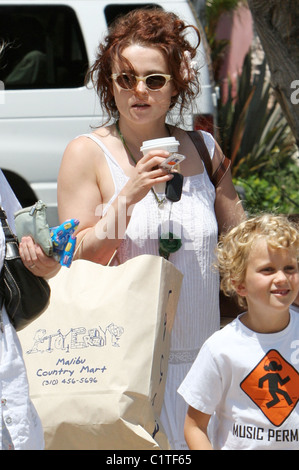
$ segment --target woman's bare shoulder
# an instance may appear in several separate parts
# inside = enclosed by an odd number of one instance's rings
[[[105,141],[109,143],[109,137],[111,134],[105,127],[99,128],[92,132],[87,134],[83,134],[78,136],[69,142],[65,149],[63,156],[63,163],[71,161],[73,165],[74,163],[80,165],[84,162],[85,165],[89,159],[90,163],[94,158],[96,158],[103,156],[103,152],[100,146],[95,143],[89,136],[93,136],[101,140],[105,145]]]

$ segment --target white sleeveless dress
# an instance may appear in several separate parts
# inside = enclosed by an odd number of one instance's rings
[[[172,449],[188,449],[184,437],[184,423],[188,406],[176,391],[185,377],[205,340],[220,327],[219,302],[219,277],[213,268],[214,252],[218,235],[217,223],[214,208],[215,190],[205,169],[202,174],[184,178],[181,201],[171,204],[168,200],[160,209],[151,190],[143,200],[136,204],[123,241],[118,251],[117,260],[122,263],[140,254],[151,254],[158,255],[158,239],[161,234],[161,224],[166,225],[166,232],[171,231],[181,236],[183,247],[178,251],[170,255],[169,259],[184,275],[179,302],[171,337],[171,347],[164,402],[160,417]],[[128,178],[113,156],[102,142],[92,134],[84,134],[102,148],[111,172],[115,187],[115,193],[108,205],[113,201],[128,180]],[[211,157],[214,153],[215,141],[210,134],[202,132]]]

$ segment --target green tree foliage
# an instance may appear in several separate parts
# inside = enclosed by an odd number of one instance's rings
[[[231,159],[233,179],[248,213],[255,214],[264,211],[292,214],[299,213],[299,194],[298,187],[299,179],[298,152],[293,135],[280,105],[274,96],[270,82],[266,75],[266,59],[260,66],[256,72],[252,72],[251,54],[245,57],[242,73],[238,79],[236,89],[229,85],[228,98],[224,101],[221,96],[218,103],[218,119],[219,141],[225,154]],[[241,5],[247,5],[247,0],[207,0],[205,10],[205,31],[210,49],[215,80],[221,91],[221,85],[218,81],[218,71],[224,58],[229,41],[216,39],[216,30],[220,17],[224,14],[232,13]]]
[[[243,189],[245,208],[251,213],[263,211],[290,213],[299,212],[299,194],[298,190],[299,176],[299,168],[296,161],[296,148],[294,138],[292,133],[279,104],[271,92],[271,87],[266,75],[266,61],[263,62],[254,74],[252,74],[251,56],[249,53],[245,59],[242,72],[237,82],[235,96],[230,84],[227,101],[223,104],[219,99],[219,139],[224,152],[232,160],[232,172],[235,184]]]

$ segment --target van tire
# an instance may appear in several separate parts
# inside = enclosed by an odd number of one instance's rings
[[[37,197],[32,189],[28,183],[19,175],[9,170],[1,169],[11,187],[20,203],[23,207],[27,207],[33,205],[37,201]]]

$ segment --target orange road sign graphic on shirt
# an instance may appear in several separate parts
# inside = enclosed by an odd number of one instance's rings
[[[272,424],[278,427],[287,419],[297,405],[299,398],[299,372],[281,356],[277,350],[270,350],[245,379],[241,382],[240,387],[260,409]]]

